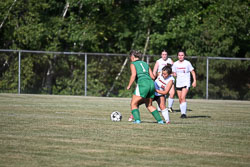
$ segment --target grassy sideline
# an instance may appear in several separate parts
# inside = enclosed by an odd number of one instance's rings
[[[171,125],[157,125],[151,114],[147,112],[144,106],[140,107],[142,123],[138,125],[126,121],[130,114],[129,107],[130,99],[126,98],[113,98],[70,96],[0,94],[0,166],[36,167],[37,166],[64,167],[68,166],[72,167],[77,166],[127,166],[139,166],[143,167],[156,166],[211,167],[250,167],[250,101],[202,100],[194,100],[188,99],[188,119],[180,119],[180,112],[170,113]],[[110,121],[110,113],[115,110],[121,111],[124,119],[120,122],[114,122]],[[174,109],[178,109],[178,102],[176,98],[174,105]]]

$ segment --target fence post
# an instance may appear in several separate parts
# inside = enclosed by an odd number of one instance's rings
[[[87,96],[87,53],[85,53],[85,96]]]
[[[17,52],[19,53],[18,56],[19,54],[18,59],[18,94],[22,93],[21,92],[21,51]]]
[[[206,99],[208,99],[209,95],[208,94],[208,90],[209,76],[209,57],[207,57],[207,61],[206,66],[207,67],[206,70]]]

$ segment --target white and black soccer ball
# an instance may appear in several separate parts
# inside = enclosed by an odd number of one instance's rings
[[[122,120],[122,114],[120,112],[116,111],[115,111],[111,113],[111,117],[110,115],[112,121],[117,122]]]

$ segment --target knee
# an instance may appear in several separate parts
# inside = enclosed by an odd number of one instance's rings
[[[161,104],[160,107],[161,111],[162,110],[166,108],[164,104]]]
[[[183,101],[183,98],[180,97],[179,100],[180,105]]]
[[[149,112],[152,112],[156,110],[157,109],[153,106],[148,106],[147,108]]]
[[[137,107],[139,105],[134,102],[131,102],[130,105],[131,107],[135,107],[136,106]]]
[[[175,94],[174,92],[172,93],[171,94],[170,92],[169,97],[173,99]]]
[[[182,103],[186,101],[186,99],[185,98],[181,98],[180,100],[179,98],[180,103]]]

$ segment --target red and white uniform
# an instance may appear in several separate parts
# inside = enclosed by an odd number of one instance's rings
[[[160,90],[164,90],[166,87],[168,83],[168,82],[172,80],[174,84],[174,77],[170,75],[165,79],[161,76],[163,75],[159,75],[155,81],[155,89]],[[161,94],[160,94],[156,92],[155,91],[155,96],[161,96]]]
[[[175,62],[172,67],[172,71],[177,74],[176,83],[176,87],[178,88],[185,87],[185,85],[188,89],[190,86],[191,81],[190,72],[194,70],[193,66],[191,64],[188,60],[183,60],[182,62],[178,61]]]
[[[168,64],[171,64],[172,66],[173,62],[171,58],[169,58],[165,61],[161,58],[157,60],[159,67],[158,65],[158,70],[156,71],[161,72],[162,70],[162,68]]]

